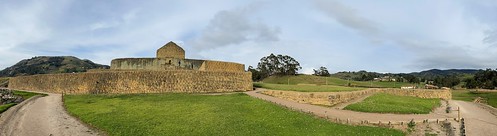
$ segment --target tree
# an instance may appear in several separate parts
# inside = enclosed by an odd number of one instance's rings
[[[477,88],[490,89],[495,89],[497,86],[497,70],[487,69],[486,70],[482,70],[476,73],[474,77],[465,80],[466,83],[465,87],[469,89]]]
[[[459,84],[460,83],[460,79],[455,76],[449,76],[441,77],[443,76],[439,76],[434,79],[434,84],[439,87],[447,87],[451,88]]]
[[[256,69],[250,68],[253,70],[257,71],[258,75],[256,75],[259,81],[267,77],[274,75],[296,75],[297,71],[301,69],[300,64],[298,61],[291,57],[286,55],[279,55],[269,54],[271,55],[261,58]]]
[[[264,75],[263,73],[256,69],[251,66],[249,66],[247,71],[251,72],[252,74],[252,80],[255,81],[260,81],[265,78],[262,76]]]
[[[316,70],[317,69],[313,69],[314,73],[313,75],[320,76],[330,76],[330,74],[326,67],[322,66],[320,68]]]

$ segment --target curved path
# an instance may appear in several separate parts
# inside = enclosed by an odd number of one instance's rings
[[[69,115],[67,113],[62,105],[61,94],[49,94],[48,96],[42,97],[36,96],[20,104],[15,106],[3,113],[0,119],[0,135],[3,136],[39,136],[85,136],[98,135],[97,133],[80,122],[76,119]]]

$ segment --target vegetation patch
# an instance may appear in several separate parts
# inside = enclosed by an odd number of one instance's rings
[[[42,94],[29,92],[19,91],[13,91],[4,89],[0,89],[0,113],[2,113],[11,107],[14,106],[19,103],[36,95],[45,95],[47,94]]]
[[[427,114],[431,112],[436,107],[440,106],[440,99],[428,99],[406,96],[399,96],[382,93],[377,93],[367,98],[361,102],[349,105],[343,109],[363,112],[384,113],[409,114]]]
[[[278,90],[290,91],[309,92],[332,92],[349,91],[353,91],[364,90],[365,88],[354,87],[350,87],[331,85],[317,85],[309,84],[291,85],[279,84],[259,83],[253,83],[254,87],[267,88],[265,89]]]
[[[262,82],[266,83],[279,84],[288,84],[292,85],[303,84],[329,85],[341,86],[354,87],[364,87],[385,88],[399,88],[402,86],[410,86],[414,85],[409,83],[403,82],[392,82],[370,81],[360,81],[346,80],[335,77],[327,77],[308,75],[298,75],[296,76],[272,76],[264,79]]]
[[[70,113],[78,117],[83,121],[106,132],[110,135],[131,135],[135,136],[140,135],[405,135],[401,131],[384,128],[361,126],[352,126],[332,123],[323,119],[319,119],[307,114],[289,110],[274,104],[261,100],[253,98],[241,93],[215,96],[207,95],[175,94],[169,94],[107,95],[68,95],[64,98],[65,102],[64,104]]]
[[[9,108],[16,105],[16,103],[8,103],[10,104],[6,104],[0,105],[0,113],[2,113],[8,109]]]
[[[471,102],[475,100],[475,99],[479,97],[484,99],[488,105],[492,106],[497,108],[497,92],[482,92],[466,90],[452,90],[452,99],[457,100],[461,100]]]

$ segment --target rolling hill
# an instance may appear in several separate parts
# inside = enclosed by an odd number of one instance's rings
[[[0,71],[0,77],[9,77],[27,75],[43,74],[66,73],[81,72],[85,72],[89,69],[96,69],[100,68],[107,69],[110,67],[106,65],[97,64],[89,60],[85,59],[80,59],[76,57],[70,56],[38,56],[40,57],[35,57],[28,59],[24,59],[12,66]]]

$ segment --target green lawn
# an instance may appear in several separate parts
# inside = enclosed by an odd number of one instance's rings
[[[0,105],[0,113],[3,113],[5,111],[9,108],[16,105],[15,103],[10,103],[8,104]]]
[[[427,114],[440,105],[440,99],[426,99],[414,97],[406,96],[399,96],[382,93],[378,93],[371,96],[365,99],[364,101],[346,106],[344,109],[349,110],[365,112],[384,113],[409,114]]]
[[[484,98],[487,100],[487,104],[494,107],[497,107],[497,92],[471,92],[468,90],[452,90],[452,99],[456,100],[460,100],[472,102],[475,98],[480,97]]]
[[[45,96],[48,94],[43,94],[30,92],[18,91],[14,91],[14,95],[21,96],[22,96],[25,100],[30,98],[36,95],[40,95]]]
[[[36,95],[47,95],[45,94],[33,93],[29,92],[19,91],[14,91],[14,95],[21,96],[25,99],[25,100],[30,98]],[[9,108],[16,105],[16,103],[10,103],[8,104],[0,105],[0,113],[2,113],[8,109]]]
[[[69,112],[78,117],[83,121],[106,132],[110,135],[128,135],[132,136],[147,135],[233,135],[241,136],[246,135],[358,135],[405,135],[401,131],[392,129],[361,126],[351,126],[332,123],[323,119],[319,119],[307,114],[289,110],[268,102],[254,98],[242,93],[215,96],[209,95],[175,94],[146,94],[124,95],[66,95],[64,104]]]
[[[304,92],[334,92],[347,91],[351,91],[364,90],[365,88],[354,87],[350,87],[331,85],[302,85],[304,84],[296,85],[277,84],[261,83],[253,83],[254,87],[258,87],[263,88],[275,90],[295,91]]]
[[[334,77],[324,77],[309,75],[298,75],[296,76],[272,76],[265,79],[261,82],[267,83],[278,84],[289,84],[293,85],[300,84],[309,84],[326,85],[347,86],[350,82],[350,86],[361,87],[365,87],[386,88],[399,88],[402,86],[407,86],[412,85],[412,84],[401,82],[394,82],[364,81],[356,81],[350,80],[350,81]]]

